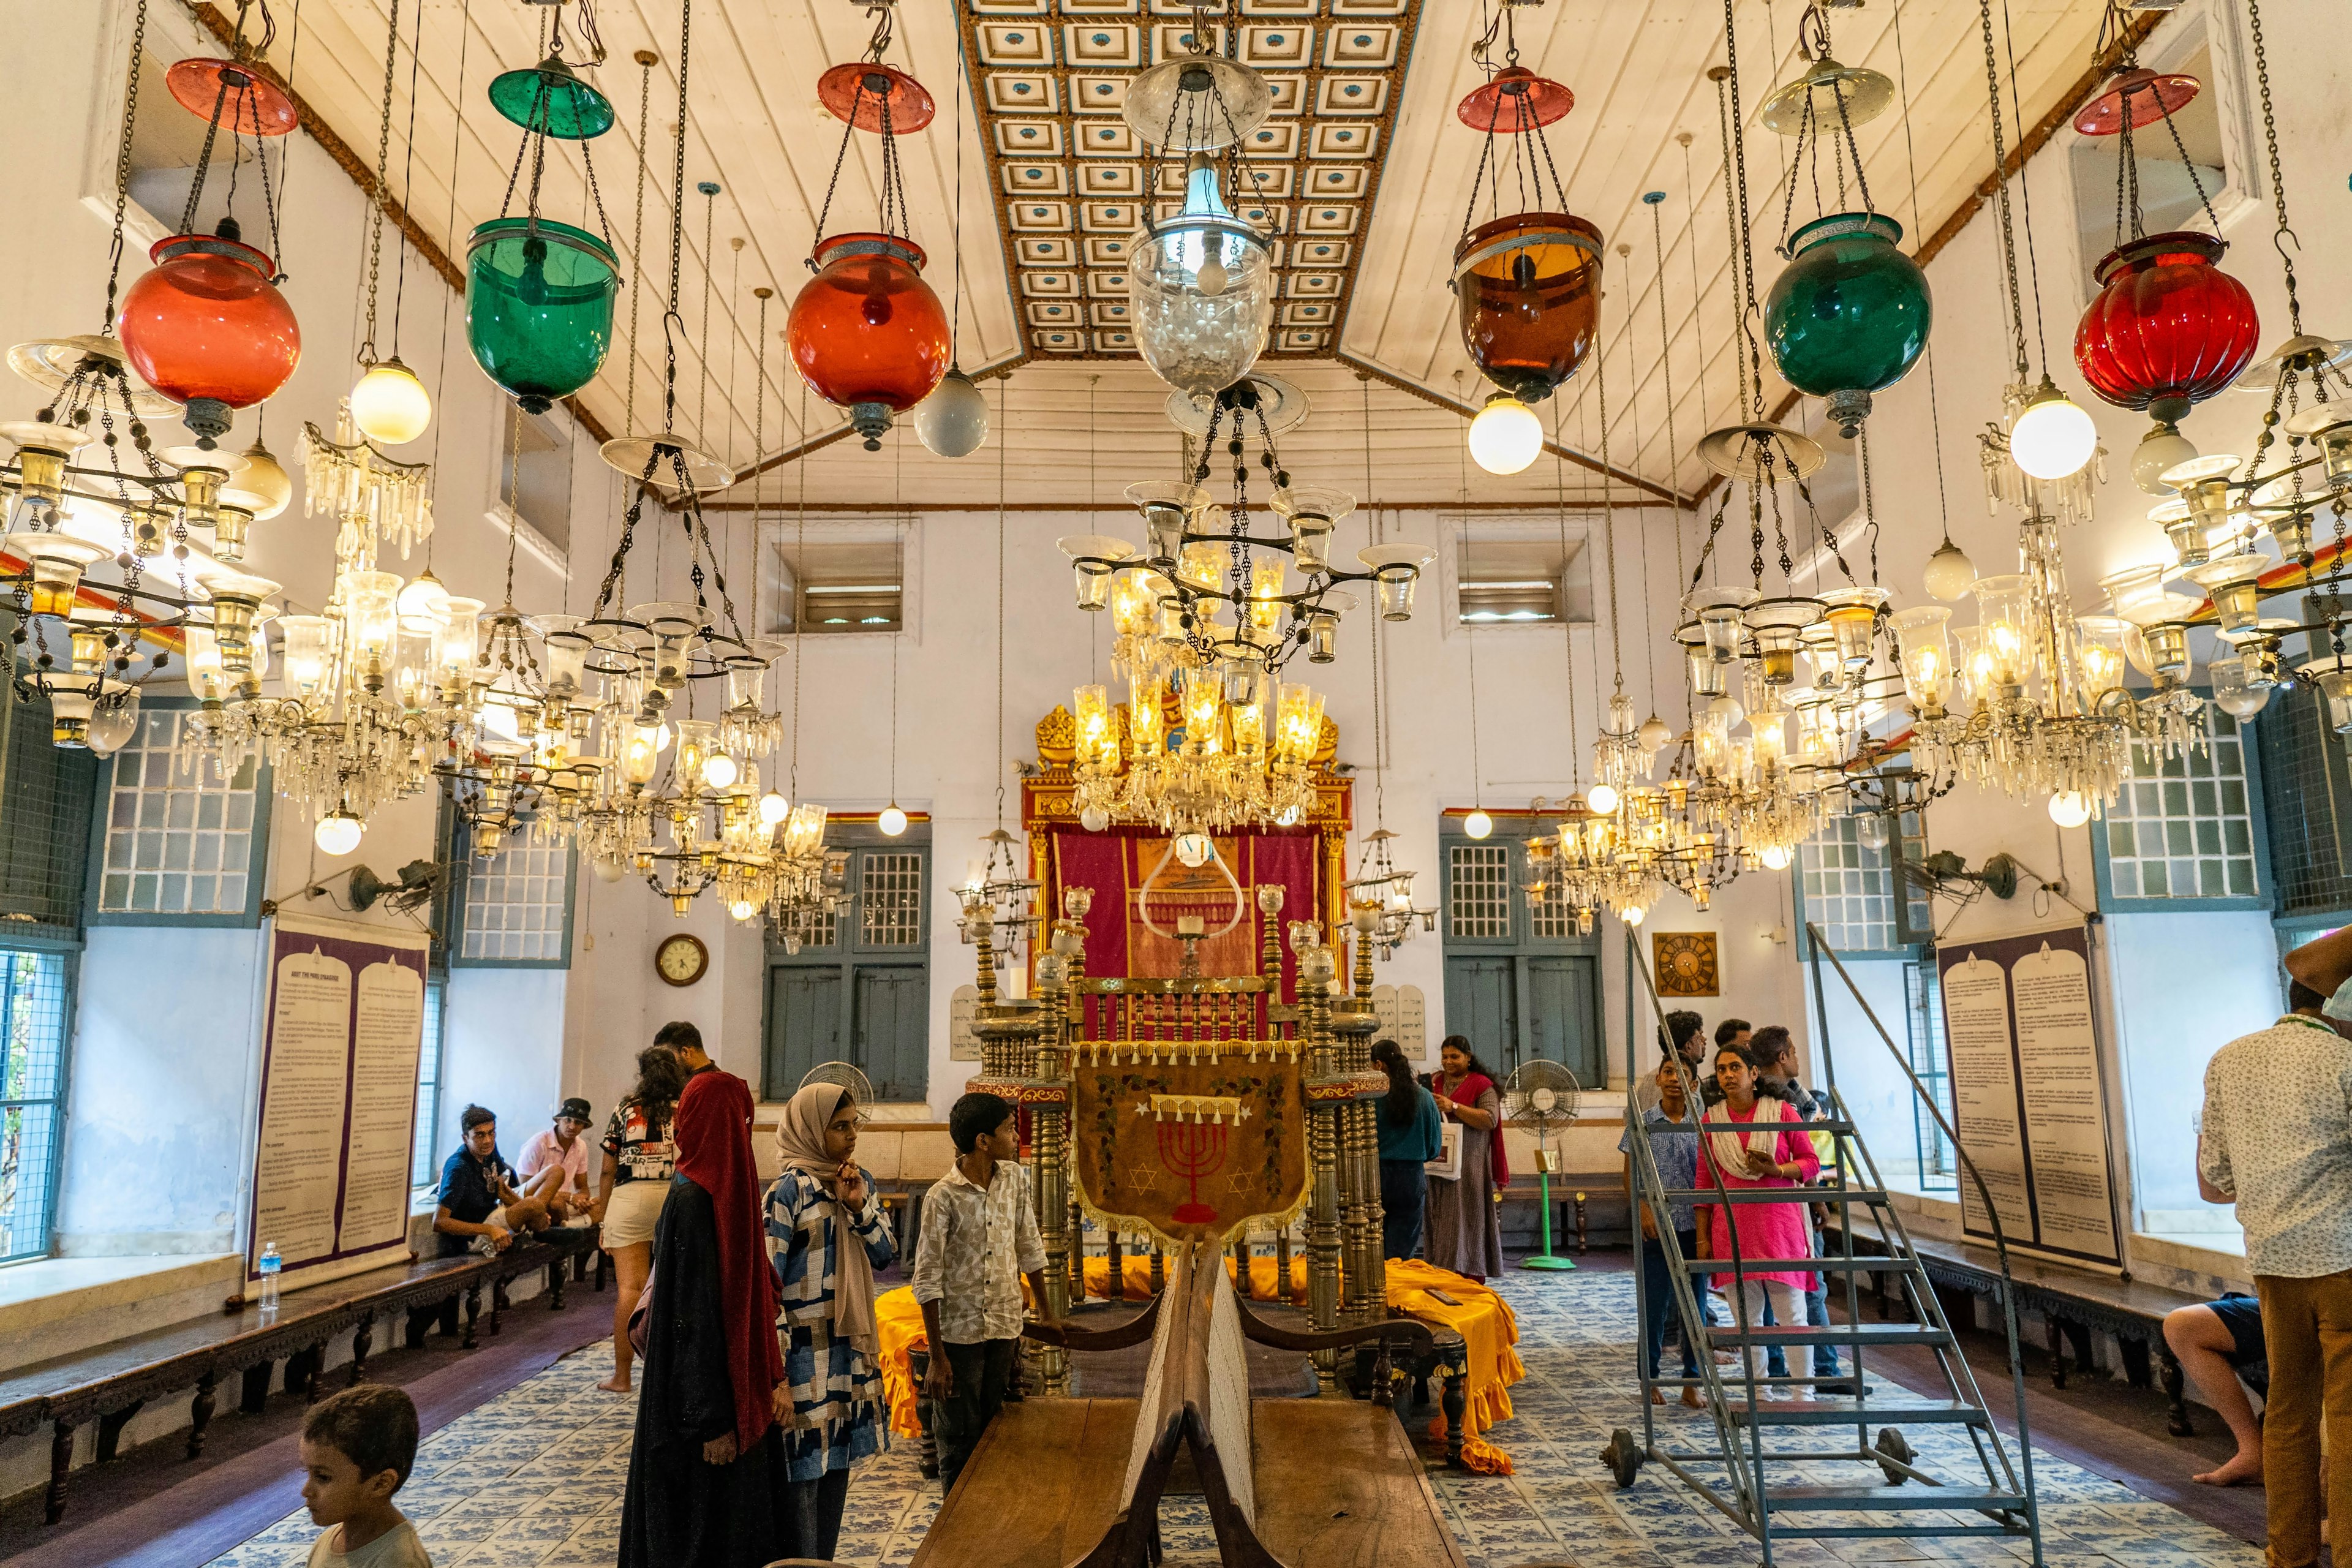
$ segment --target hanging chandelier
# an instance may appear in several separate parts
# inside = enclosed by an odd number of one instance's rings
[[[1600,303],[1602,237],[1595,225],[1571,215],[1543,131],[1574,108],[1572,92],[1519,65],[1512,7],[1504,5],[1473,49],[1473,58],[1490,79],[1458,103],[1455,117],[1485,138],[1454,257],[1452,282],[1462,343],[1475,370],[1497,388],[1468,426],[1470,454],[1484,470],[1503,476],[1524,471],[1542,450],[1542,426],[1528,405],[1546,399],[1582,364],[1595,342]],[[1514,214],[1498,215],[1506,163],[1517,168]],[[1475,225],[1481,184],[1487,185],[1490,217]],[[1494,68],[1490,53],[1499,36],[1505,46],[1503,66]],[[1518,139],[1509,152],[1497,151],[1497,135]]]
[[[866,450],[878,450],[894,415],[912,410],[940,385],[950,366],[952,346],[947,312],[921,276],[926,254],[913,240],[896,137],[925,129],[936,115],[933,97],[916,79],[882,62],[892,35],[894,7],[882,4],[863,59],[832,67],[819,80],[819,101],[845,123],[840,150],[815,228],[816,239],[808,265],[814,276],[793,301],[786,329],[793,357],[810,385],[830,403],[847,410]],[[880,198],[877,231],[830,233],[827,224],[842,163],[860,129],[881,137]]]
[[[1276,282],[1268,241],[1230,209],[1227,191],[1262,195],[1263,177],[1243,159],[1244,142],[1272,110],[1273,92],[1265,77],[1213,51],[1217,32],[1196,0],[1182,42],[1187,52],[1163,60],[1134,79],[1121,105],[1122,117],[1143,145],[1143,188],[1158,192],[1167,181],[1166,159],[1184,159],[1181,206],[1165,218],[1146,214],[1146,232],[1130,255],[1131,300],[1138,351],[1155,374],[1203,409],[1226,390],[1241,385],[1265,348],[1273,320]]]
[[[1934,310],[1925,271],[1899,248],[1903,227],[1874,203],[1853,131],[1895,102],[1895,86],[1883,73],[1842,65],[1831,56],[1827,16],[1820,5],[1809,5],[1799,20],[1798,37],[1808,70],[1768,97],[1758,117],[1767,127],[1794,139],[1780,250],[1790,263],[1774,280],[1765,304],[1765,333],[1775,367],[1794,389],[1825,400],[1829,416],[1851,439],[1872,407],[1872,395],[1901,380],[1924,352]],[[1797,189],[1808,183],[1822,205],[1822,143],[1829,143],[1838,206],[1849,209],[1849,163],[1859,210],[1823,211],[1791,231]]]
[[[1335,659],[1339,621],[1357,603],[1339,584],[1369,583],[1383,620],[1409,620],[1420,574],[1435,552],[1417,544],[1373,545],[1357,552],[1358,572],[1342,571],[1330,553],[1333,527],[1354,510],[1354,497],[1325,487],[1295,486],[1276,454],[1265,387],[1255,378],[1218,393],[1208,411],[1192,482],[1142,481],[1127,489],[1147,525],[1146,554],[1115,536],[1078,535],[1060,542],[1073,566],[1079,609],[1115,612],[1115,665],[1128,677],[1129,700],[1115,705],[1100,684],[1077,690],[1079,811],[1090,827],[1118,821],[1148,822],[1171,831],[1264,822],[1286,826],[1303,819],[1315,798],[1310,769],[1324,754],[1323,695],[1279,676],[1302,650],[1311,664]],[[1250,532],[1247,447],[1253,433],[1287,535]],[[1233,496],[1223,529],[1207,528],[1209,451],[1221,443],[1233,460]]]

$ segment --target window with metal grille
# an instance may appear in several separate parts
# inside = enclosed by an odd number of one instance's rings
[[[905,629],[905,566],[900,538],[803,539],[789,525],[779,532],[775,563],[778,588],[773,630],[782,633],[895,632]]]
[[[2252,728],[2259,764],[2268,858],[2281,915],[2334,913],[2352,907],[2352,758],[2328,723],[2324,695],[2309,687],[2276,689]]]
[[[425,987],[413,1142],[412,1186],[425,1186],[437,1181],[442,1156],[436,1146],[437,1125],[443,1063],[443,1025],[446,980],[429,977]]]
[[[182,748],[191,708],[154,705],[143,709],[131,738],[112,758],[96,920],[187,921],[241,924],[257,919],[259,867],[266,857],[268,791],[257,767],[247,763],[232,778],[213,760]]]
[[[0,693],[0,724],[6,735],[5,833],[0,833],[0,915],[19,925],[15,934],[77,935],[82,922],[91,815],[95,808],[100,759],[88,751],[56,747],[52,742],[47,699],[36,694],[30,700],[12,701]]]
[[[1590,618],[1579,602],[1589,596],[1589,568],[1581,557],[1581,541],[1570,542],[1565,549],[1556,537],[1489,537],[1484,532],[1474,541],[1467,527],[1457,541],[1456,578],[1458,621],[1465,625],[1552,623]]]
[[[2262,900],[2265,890],[2257,858],[2252,780],[2242,732],[2236,719],[2207,703],[2204,743],[2168,757],[2158,745],[2136,741],[2131,744],[2129,777],[2094,831],[2109,891],[2116,900]]]
[[[1458,844],[1449,846],[1450,871],[1447,932],[1452,937],[1475,939],[1508,939],[1512,936],[1510,850],[1506,845]]]
[[[899,948],[922,944],[922,853],[868,853],[862,858],[858,899],[863,944],[871,947]]]
[[[47,1255],[60,1135],[69,1026],[70,956],[65,952],[0,948],[0,1261]]]
[[[1528,928],[1529,934],[1552,942],[1563,942],[1576,934],[1576,907],[1560,896],[1559,884],[1548,881],[1544,886],[1543,896],[1528,905]]]
[[[572,911],[573,856],[570,846],[516,844],[488,858],[466,860],[459,921],[460,936],[453,962],[462,965],[514,965],[561,966],[568,963]]]
[[[1799,845],[1799,883],[1805,919],[1819,927],[1830,946],[1842,954],[1892,952],[1903,946],[1896,918],[1895,875],[1885,838],[1874,847],[1862,841],[1865,820],[1885,827],[1885,817],[1849,816],[1832,819],[1820,833]]]
[[[1948,1057],[1945,1047],[1936,963],[1932,959],[1905,963],[1910,1066],[1948,1121],[1954,1116]],[[1957,1185],[1957,1162],[1953,1148],[1935,1116],[1915,1094],[1912,1099],[1918,1176],[1923,1189],[1950,1189]]]

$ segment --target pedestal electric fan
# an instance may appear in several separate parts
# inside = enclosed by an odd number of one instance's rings
[[[1569,1270],[1577,1267],[1571,1259],[1553,1254],[1549,1179],[1559,1169],[1559,1154],[1549,1142],[1551,1129],[1573,1124],[1582,1092],[1574,1074],[1561,1063],[1546,1058],[1532,1058],[1522,1063],[1510,1073],[1504,1093],[1504,1110],[1507,1122],[1534,1129],[1538,1141],[1536,1161],[1539,1180],[1541,1220],[1541,1249],[1519,1261],[1522,1268],[1544,1270]]]

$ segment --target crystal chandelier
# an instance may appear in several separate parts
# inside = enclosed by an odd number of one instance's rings
[[[1417,907],[1411,890],[1415,872],[1394,866],[1390,845],[1401,836],[1382,827],[1366,836],[1354,877],[1341,885],[1355,922],[1355,929],[1372,943],[1381,958],[1388,958],[1418,930],[1424,932],[1435,931],[1436,909]]]
[[[1148,528],[1147,554],[1117,537],[1083,534],[1059,542],[1074,565],[1077,606],[1090,612],[1114,611],[1114,667],[1127,677],[1129,700],[1114,704],[1105,685],[1081,687],[1075,695],[1080,820],[1096,831],[1115,821],[1149,823],[1171,832],[1265,823],[1286,826],[1304,819],[1316,796],[1312,767],[1324,758],[1323,695],[1279,674],[1303,650],[1311,664],[1335,659],[1339,620],[1357,602],[1337,584],[1370,582],[1383,620],[1409,620],[1420,574],[1435,552],[1417,543],[1379,544],[1357,552],[1358,572],[1342,571],[1329,554],[1334,525],[1354,510],[1354,497],[1325,487],[1294,486],[1275,450],[1263,382],[1246,380],[1215,395],[1191,482],[1143,481],[1128,489]],[[1261,465],[1276,487],[1270,502],[1287,535],[1250,532],[1246,439],[1253,419]],[[1219,436],[1234,461],[1233,497],[1223,529],[1202,526],[1213,500],[1202,488]]]

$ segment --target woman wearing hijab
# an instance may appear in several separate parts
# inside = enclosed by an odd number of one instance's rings
[[[785,1508],[793,1533],[790,1556],[829,1562],[837,1549],[851,1464],[887,1447],[887,1424],[880,1377],[873,1273],[893,1262],[894,1248],[872,1181],[853,1160],[860,1112],[847,1090],[836,1084],[803,1086],[785,1107],[775,1134],[782,1169],[766,1197],[766,1244],[782,1300],[777,1327],[785,1339],[784,1366],[792,1411],[783,1441],[790,1482]]]
[[[639,1403],[618,1547],[619,1568],[757,1568],[793,1554],[791,1534],[781,1510],[787,1474],[778,1414],[791,1411],[774,1326],[778,1309],[775,1277],[763,1254],[757,1175],[749,1137],[753,1101],[744,1080],[714,1068],[691,1077],[677,1104],[672,1127],[675,1173],[655,1237]]]
[[[1464,1036],[1447,1036],[1440,1047],[1441,1070],[1428,1084],[1442,1116],[1465,1127],[1459,1178],[1452,1181],[1433,1178],[1429,1183],[1426,1257],[1433,1265],[1482,1280],[1503,1272],[1496,1190],[1509,1184],[1498,1089]]]

